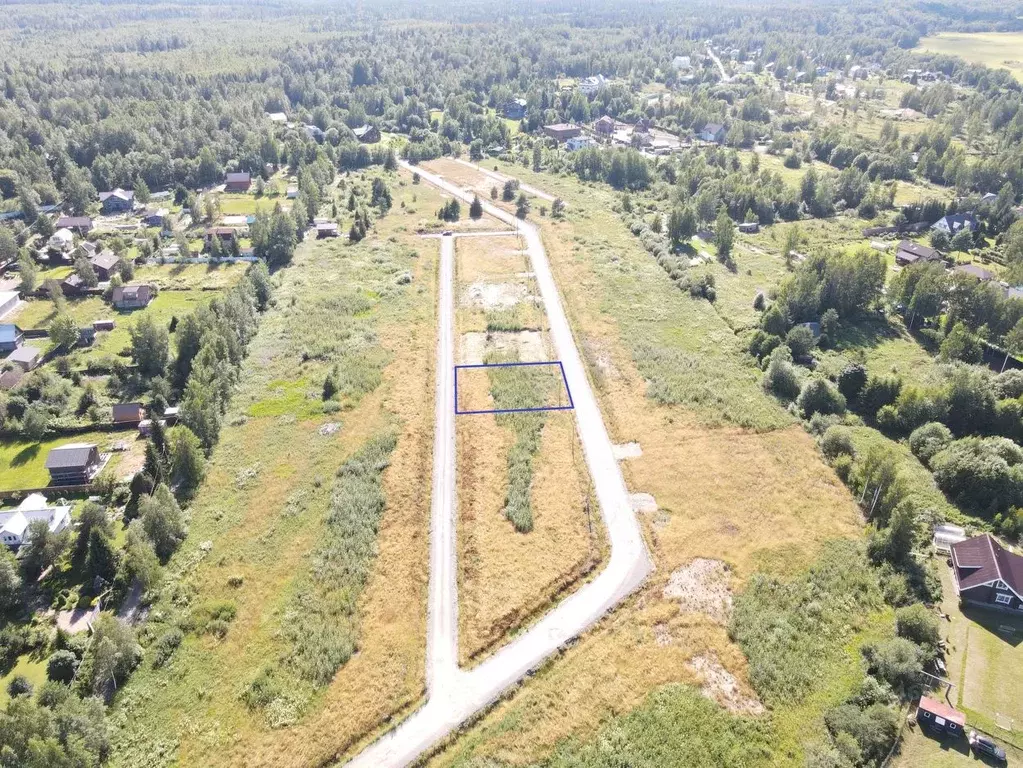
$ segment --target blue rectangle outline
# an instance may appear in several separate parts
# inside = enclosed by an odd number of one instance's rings
[[[551,361],[490,363],[492,364],[463,364],[454,366],[454,405],[455,415],[473,415],[555,411],[574,410],[574,403],[562,361],[558,360]],[[569,404],[562,406],[547,406],[512,409],[493,409],[461,411],[458,405],[458,369],[474,369],[500,367],[547,366],[557,365],[561,373],[568,398]]]

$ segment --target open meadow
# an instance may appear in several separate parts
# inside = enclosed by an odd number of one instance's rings
[[[966,61],[991,67],[1008,69],[1018,80],[1023,81],[1023,34],[1016,32],[980,32],[962,33],[944,32],[936,35],[921,38],[915,50],[961,57]]]

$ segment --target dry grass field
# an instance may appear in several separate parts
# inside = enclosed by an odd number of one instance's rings
[[[922,38],[914,50],[958,56],[971,63],[982,64],[995,69],[1004,68],[1008,70],[1019,80],[1023,81],[1023,35],[1018,32],[982,32],[980,33],[943,33],[933,36]]]
[[[460,658],[462,664],[472,663],[538,614],[600,561],[599,526],[591,526],[586,511],[591,507],[589,481],[571,412],[551,412],[545,416],[538,448],[533,458],[529,496],[534,528],[527,533],[519,533],[504,513],[510,479],[509,456],[517,437],[513,426],[492,413],[457,416]],[[514,237],[460,238],[456,241],[456,296],[463,297],[457,318],[457,360],[476,362],[498,351],[517,360],[552,359],[551,346],[544,332],[544,314],[531,281],[521,276],[529,266]],[[464,410],[494,408],[487,371],[480,369],[459,376],[459,399]],[[515,300],[509,307],[484,309],[465,294],[473,285],[487,296]],[[497,311],[506,322],[513,317],[527,330],[486,333],[486,319]],[[508,296],[511,285],[522,290]]]
[[[644,341],[664,339],[678,349],[691,349],[697,337],[717,337],[722,320],[699,314],[702,325],[693,323],[693,300],[679,292],[609,210],[612,194],[597,187],[583,189],[575,180],[540,176],[514,169],[522,178],[566,199],[570,206],[567,222],[541,221],[552,266],[597,388],[608,427],[615,442],[639,442],[643,454],[622,463],[629,491],[653,495],[657,509],[641,516],[657,569],[642,590],[562,656],[456,739],[431,765],[467,765],[472,757],[520,765],[545,758],[565,739],[589,740],[603,721],[636,708],[652,690],[673,681],[704,685],[715,699],[720,693],[690,661],[701,656],[714,657],[748,695],[744,654],[729,640],[721,618],[695,611],[692,603],[664,590],[696,557],[723,561],[729,590],[739,590],[751,574],[760,569],[784,576],[808,565],[828,538],[859,535],[861,525],[855,504],[803,429],[769,413],[774,404],[758,403],[759,391],[750,387],[741,397],[761,425],[758,432],[731,425],[705,407],[663,406],[644,394],[661,372],[644,360]],[[808,736],[806,722],[822,730],[821,711],[844,695],[844,691],[828,689],[815,696],[797,716],[774,715],[774,725],[783,748],[798,751]],[[604,249],[579,247],[587,232],[605,243]],[[857,652],[851,648],[842,665],[858,670]],[[649,303],[638,305],[628,300],[641,293]]]
[[[515,202],[502,200],[503,184],[475,168],[469,167],[450,158],[442,157],[423,163],[424,168],[457,185],[465,191],[478,195],[481,200],[488,201],[510,212],[515,211]],[[549,203],[527,193],[527,197],[534,209],[541,205],[546,205],[549,209]],[[488,158],[479,164],[488,170],[492,170],[499,165],[498,161]],[[518,177],[514,169],[504,174],[514,178]],[[496,187],[498,195],[496,199],[492,198],[492,191]],[[514,197],[518,198],[518,191]]]

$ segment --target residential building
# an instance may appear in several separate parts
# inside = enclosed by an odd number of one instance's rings
[[[134,207],[134,192],[118,188],[114,190],[99,193],[99,197],[102,211],[105,215],[128,212],[132,211]]]
[[[932,224],[930,229],[941,231],[953,236],[965,228],[967,230],[971,232],[975,231],[978,225],[975,216],[971,213],[959,213],[945,216]]]
[[[565,143],[565,147],[567,151],[571,152],[594,146],[596,142],[590,136],[577,136],[568,139]]]
[[[27,496],[15,510],[0,512],[0,540],[9,547],[16,548],[27,542],[30,523],[41,520],[46,522],[51,533],[59,533],[67,529],[71,523],[71,507],[67,505],[50,505],[42,494],[34,493]]]
[[[93,229],[93,220],[85,216],[60,216],[57,220],[55,225],[57,229],[67,229],[80,235],[84,235]]]
[[[15,308],[18,304],[20,300],[20,294],[16,291],[0,291],[0,317],[2,317]]]
[[[140,422],[144,419],[144,407],[142,403],[135,402],[129,403],[114,404],[112,407],[112,421],[116,424],[136,424]]]
[[[543,128],[545,134],[559,142],[565,141],[570,138],[576,137],[581,134],[581,128],[577,125],[569,123],[561,123],[550,125]]]
[[[325,135],[324,130],[313,124],[305,124],[303,128],[307,136],[312,139],[319,141],[322,141]]]
[[[91,258],[89,260],[98,278],[102,282],[109,281],[115,270],[117,270],[121,262],[121,258],[111,250],[105,249]]]
[[[740,233],[747,234],[756,234],[760,232],[759,222],[743,222],[738,224],[737,228]]]
[[[609,138],[614,134],[616,126],[615,120],[607,115],[605,115],[594,122],[594,129],[598,136]]]
[[[352,130],[354,135],[360,142],[370,144],[379,142],[381,138],[379,129],[372,125],[366,124]]]
[[[87,288],[81,277],[75,273],[71,273],[59,284],[64,295],[69,297],[73,296],[77,296],[83,293]]]
[[[1023,557],[1007,550],[987,533],[951,545],[952,572],[956,591],[962,603],[1018,613],[1023,611]]]
[[[953,271],[959,273],[969,275],[976,278],[981,281],[989,281],[995,279],[995,273],[987,269],[971,263],[972,264],[961,264],[954,267]]]
[[[162,227],[164,221],[170,212],[168,208],[160,208],[156,209],[146,209],[141,215],[141,220],[144,226],[149,227]]]
[[[226,173],[224,189],[229,192],[247,192],[251,185],[251,175],[247,172]]]
[[[272,113],[267,113],[268,118],[271,122],[281,124],[286,124],[288,120],[286,113],[282,112],[274,112]]]
[[[26,372],[34,370],[41,362],[43,353],[41,349],[31,346],[23,345],[13,350],[7,357],[5,361],[16,365]]]
[[[50,474],[52,485],[81,485],[90,483],[101,468],[102,461],[96,444],[71,443],[52,449],[48,454],[45,465]]]
[[[717,143],[722,143],[726,136],[726,130],[724,125],[716,123],[707,123],[697,135],[697,138],[703,141]]]
[[[921,696],[916,715],[917,722],[923,727],[943,736],[961,737],[964,735],[965,715],[944,702],[927,696]]]
[[[237,240],[237,232],[235,228],[228,226],[214,226],[206,229],[204,236],[204,244],[208,247],[211,245],[214,238],[218,238],[223,245],[229,245]]]
[[[22,330],[15,324],[6,323],[0,325],[0,353],[8,353],[12,352],[23,344],[24,338]]]
[[[47,243],[48,249],[59,253],[67,253],[71,251],[74,245],[74,235],[70,229],[62,228],[56,231],[49,239]]]
[[[939,252],[932,248],[912,241],[904,240],[899,243],[895,258],[896,264],[902,266],[906,266],[918,262],[926,262],[941,261],[941,256]]]
[[[524,99],[518,98],[516,99],[511,99],[505,102],[499,107],[499,112],[503,118],[518,120],[524,119],[528,102]]]
[[[317,239],[330,238],[338,236],[338,226],[337,222],[327,221],[325,222],[318,222],[315,224],[315,228]]]
[[[118,286],[113,289],[112,296],[112,303],[115,308],[125,310],[137,309],[146,307],[156,294],[155,287],[147,284],[133,284],[129,285]]]
[[[691,56],[680,56],[673,57],[672,66],[677,70],[686,70],[692,67]]]

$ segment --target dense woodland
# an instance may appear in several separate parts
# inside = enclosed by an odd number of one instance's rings
[[[1023,282],[1023,224],[1015,210],[1023,197],[1023,87],[1009,75],[951,57],[909,53],[921,37],[941,31],[1013,31],[1021,28],[1020,9],[1006,3],[768,5],[569,2],[414,4],[389,2],[296,5],[13,4],[0,20],[5,55],[0,83],[0,209],[13,215],[0,226],[0,262],[20,260],[23,289],[33,290],[31,246],[53,226],[39,206],[56,204],[69,215],[96,212],[97,192],[116,188],[173,192],[175,203],[198,213],[206,190],[232,171],[248,171],[269,185],[282,168],[297,179],[298,201],[292,212],[260,213],[252,227],[255,263],[238,285],[174,321],[173,344],[167,328],[145,320],[133,325],[128,359],[108,365],[109,387],[158,407],[181,402],[181,426],[152,434],[144,468],[127,487],[104,488],[104,501],[130,520],[123,549],[114,549],[104,506],[86,507],[73,539],[39,531],[19,560],[0,547],[0,653],[9,665],[28,648],[48,650],[47,681],[37,692],[16,677],[0,731],[0,765],[93,766],[108,760],[110,747],[105,708],[144,656],[133,628],[105,613],[89,642],[59,632],[54,640],[32,624],[21,586],[62,561],[84,578],[100,578],[120,600],[136,585],[156,590],[161,568],[187,534],[184,506],[199,487],[260,314],[273,304],[271,272],[284,269],[338,174],[397,163],[391,145],[362,145],[352,130],[368,124],[396,137],[401,156],[414,162],[451,154],[479,159],[494,145],[510,160],[618,190],[618,215],[675,284],[698,301],[716,301],[714,278],[689,267],[693,234],[711,228],[717,258],[734,271],[735,222],[769,224],[852,215],[862,224],[901,227],[958,212],[977,212],[976,233],[931,241],[941,251],[974,252],[999,261],[1012,284]],[[866,647],[867,683],[826,715],[830,740],[808,749],[808,765],[836,768],[879,765],[896,737],[896,703],[911,697],[916,669],[937,656],[938,625],[920,603],[937,599],[941,585],[918,557],[932,521],[959,519],[1018,540],[1023,531],[1023,373],[982,367],[986,348],[1023,356],[1023,302],[995,284],[926,264],[905,268],[886,286],[886,263],[876,252],[804,247],[795,226],[782,248],[790,273],[772,295],[757,295],[758,325],[736,330],[763,385],[818,438],[825,457],[854,491],[877,488],[866,548],[836,544],[842,567],[817,567],[793,585],[757,578],[738,602],[730,631],[751,661],[753,685],[766,703],[795,700],[809,688],[814,643],[843,621],[826,611],[815,625],[804,613],[818,595],[849,600],[854,610],[896,609],[897,636]],[[783,89],[837,101],[833,73],[847,74],[854,65],[898,79],[912,69],[939,71],[941,83],[907,88],[900,105],[927,116],[926,130],[909,132],[886,120],[872,139],[815,116],[786,114]],[[847,329],[881,321],[897,315],[939,358],[946,374],[941,386],[924,387],[852,364],[832,378],[815,374],[815,351],[827,349]],[[564,121],[588,123],[605,114],[632,125],[643,118],[687,140],[714,121],[727,126],[723,146],[655,158],[633,147],[562,152],[540,129]],[[35,372],[18,391],[0,398],[0,430],[27,438],[86,415],[95,403],[74,373],[56,366]],[[921,493],[900,475],[894,447],[856,453],[851,430],[865,424],[910,447],[945,496]],[[216,606],[145,642],[154,669],[167,662],[187,632],[222,637],[233,617],[230,606]],[[672,63],[675,56],[704,54],[708,41],[745,59],[756,51],[755,71],[724,81],[708,58],[683,83]],[[355,244],[392,205],[388,185],[377,177],[368,191],[346,186]],[[934,183],[951,194],[897,207],[898,183]],[[324,685],[353,651],[348,643],[325,668],[321,659],[303,659],[305,677]],[[743,151],[766,144],[787,170],[809,167],[796,185]],[[496,111],[510,98],[526,99],[525,115],[517,125]],[[588,96],[571,84],[598,73],[610,82]],[[365,504],[382,506],[377,479],[366,480]],[[452,200],[438,216],[457,221],[461,207]],[[337,391],[337,373],[324,384],[325,401]],[[288,114],[287,127],[267,120],[274,111]],[[519,216],[531,215],[525,195],[519,194]],[[873,83],[859,85],[869,103]]]

